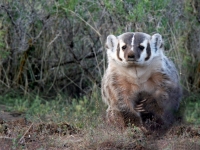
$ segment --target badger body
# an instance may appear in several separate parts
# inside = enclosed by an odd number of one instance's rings
[[[155,34],[151,36],[145,33],[139,32],[128,32],[116,37],[113,35],[108,35],[106,44],[108,61],[108,66],[102,80],[102,97],[104,102],[108,105],[107,114],[107,118],[108,122],[116,124],[117,126],[124,127],[129,123],[133,123],[137,126],[144,126],[148,129],[158,127],[166,127],[171,125],[174,120],[174,112],[178,109],[181,98],[181,87],[179,83],[179,78],[178,73],[173,62],[166,57],[163,52],[163,42],[160,34]],[[146,122],[154,122],[150,124]]]

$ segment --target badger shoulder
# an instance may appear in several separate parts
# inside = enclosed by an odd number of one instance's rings
[[[179,83],[180,79],[178,71],[176,68],[176,67],[172,60],[168,58],[165,56],[163,59],[162,65],[163,63],[162,67],[163,65],[162,69],[163,69],[162,71],[172,80],[176,83]]]

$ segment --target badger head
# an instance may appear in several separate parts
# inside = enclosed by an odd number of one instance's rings
[[[160,34],[155,34],[151,36],[145,33],[139,32],[128,32],[123,34],[122,34],[117,37],[113,35],[109,35],[107,38],[106,46],[108,59],[109,61],[113,60],[120,64],[127,66],[135,65],[139,66],[144,65],[148,65],[154,57],[158,56],[162,53],[162,49],[163,43],[162,38]]]

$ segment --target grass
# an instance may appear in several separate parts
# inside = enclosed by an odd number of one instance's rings
[[[91,95],[89,95],[77,98],[70,98],[60,94],[53,100],[46,100],[37,95],[31,97],[21,96],[13,94],[0,96],[0,104],[6,106],[8,111],[16,112],[24,114],[28,120],[39,122],[47,121],[60,122],[64,121],[69,122],[79,128],[83,128],[87,126],[85,121],[92,122],[100,115],[104,112],[105,114],[106,107],[101,99],[100,89],[96,89]],[[198,93],[194,93],[187,97],[183,99],[180,107],[184,109],[184,114],[185,118],[188,123],[200,124],[200,109],[199,111],[200,103],[200,96]]]
[[[14,149],[30,149],[58,148],[62,149],[66,146],[72,149],[113,149],[111,148],[120,149],[143,149],[146,147],[154,149],[158,147],[162,147],[162,138],[157,141],[154,140],[145,135],[139,128],[131,126],[124,131],[123,132],[109,126],[104,123],[105,113],[106,108],[102,101],[99,89],[95,89],[90,95],[71,99],[63,95],[58,95],[55,99],[47,101],[39,96],[25,97],[10,95],[1,96],[0,99],[1,104],[6,105],[8,111],[13,112],[23,113],[26,119],[31,122],[25,126],[18,124],[14,125],[7,123],[5,128],[8,128],[11,135],[12,143]],[[184,112],[187,123],[198,125],[200,123],[199,110],[199,94],[193,94],[182,101],[182,107],[185,107]],[[172,144],[172,146],[176,146],[173,140],[168,140],[169,137],[177,141],[181,142],[181,139],[189,138],[198,136],[198,128],[193,128],[181,126],[179,128],[171,129],[171,130],[167,137],[168,147]],[[69,132],[68,125],[72,126],[77,130],[79,134],[74,134],[74,132]],[[26,144],[20,144],[20,139],[23,139]],[[5,131],[1,125],[0,123],[0,131]],[[36,148],[34,144],[40,145]],[[196,141],[195,137],[192,142]],[[38,139],[41,142],[37,142]]]
[[[200,106],[200,94],[196,94],[192,93],[189,97],[185,99],[185,106],[186,104],[185,111],[185,118],[188,123],[196,124],[200,124],[200,108],[199,110]]]
[[[10,111],[24,114],[28,120],[30,120],[36,122],[50,121],[55,122],[69,122],[79,128],[83,128],[85,124],[85,121],[90,121],[93,119],[97,118],[97,117],[102,110],[103,109],[107,109],[102,105],[104,105],[101,99],[100,91],[98,90],[99,91],[94,91],[91,95],[85,96],[78,98],[71,98],[67,97],[63,94],[64,95],[58,94],[58,95],[55,99],[51,100],[46,100],[37,95],[35,96],[30,97],[15,95],[14,97],[14,94],[9,95],[0,96],[0,104],[3,105],[7,106],[7,110]]]

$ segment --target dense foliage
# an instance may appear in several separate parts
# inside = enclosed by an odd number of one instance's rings
[[[200,83],[200,54],[199,50],[200,44],[200,2],[197,0],[143,0],[139,1],[133,0],[63,0],[20,0],[3,0],[0,4],[0,86],[0,93],[4,94],[10,91],[16,91],[25,94],[34,93],[45,96],[55,96],[59,93],[64,93],[71,96],[78,96],[90,93],[94,85],[100,86],[101,78],[106,67],[106,61],[104,45],[107,35],[112,34],[118,35],[124,32],[133,31],[139,31],[151,34],[158,32],[162,35],[165,41],[165,47],[167,55],[175,62],[180,73],[182,85],[186,91],[193,92],[199,91]]]

